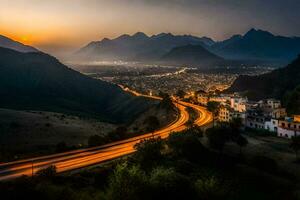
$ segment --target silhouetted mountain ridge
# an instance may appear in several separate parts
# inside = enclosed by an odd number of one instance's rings
[[[165,62],[179,65],[202,66],[210,66],[219,64],[224,62],[225,60],[222,58],[210,52],[206,49],[200,45],[185,45],[187,46],[176,47],[174,48],[169,52],[163,56],[161,60]]]
[[[243,36],[237,35],[227,40],[220,42],[218,42],[211,46],[211,51],[223,57],[228,59],[243,60],[248,60],[267,61],[271,63],[282,64],[286,64],[290,62],[295,59],[300,52],[300,37],[290,37],[276,36],[270,32],[261,30],[251,29]]]
[[[23,44],[19,42],[13,40],[9,38],[2,35],[0,35],[0,47],[12,49],[20,52],[39,52],[36,48],[26,45]]]
[[[84,116],[91,116],[99,118],[102,120],[116,122],[125,122],[131,120],[136,116],[149,107],[150,102],[143,98],[138,98],[124,92],[117,86],[99,80],[93,79],[71,69],[62,64],[55,58],[43,53],[22,53],[12,50],[4,48],[0,48],[0,104],[2,108],[6,108],[26,110],[40,110],[58,112],[73,114]]]
[[[141,32],[139,32],[131,36],[126,34],[120,36],[115,39],[105,39],[101,41],[97,42],[93,42],[78,51],[75,56],[79,59],[90,60],[118,60],[141,61],[156,61],[175,47],[182,46],[190,44],[196,45],[209,46],[215,42],[211,39],[206,37],[202,38],[197,37],[189,35],[181,35],[177,36],[170,33],[161,33],[150,37],[145,34]]]

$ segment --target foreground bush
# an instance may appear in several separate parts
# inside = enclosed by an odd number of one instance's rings
[[[138,200],[143,199],[146,193],[147,188],[147,179],[145,174],[139,167],[135,166],[131,166],[130,168],[126,162],[125,163],[118,165],[115,170],[113,174],[110,178],[107,193],[107,199],[112,200]]]

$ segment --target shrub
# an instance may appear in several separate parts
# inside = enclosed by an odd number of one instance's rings
[[[227,194],[226,189],[225,191],[226,186],[222,185],[218,179],[216,177],[212,176],[210,177],[202,178],[197,180],[195,184],[197,195],[201,200],[216,200],[220,199],[221,200],[226,199]]]
[[[219,126],[217,127],[211,128],[206,131],[209,142],[209,146],[214,149],[220,151],[218,152],[222,152],[226,143],[232,139],[231,136],[231,129],[227,127],[223,126]]]
[[[195,194],[191,183],[188,177],[176,172],[174,169],[168,168],[159,167],[152,170],[150,177],[151,190],[152,195],[152,199],[191,199]]]
[[[36,172],[36,175],[39,177],[51,178],[55,176],[57,173],[57,171],[56,166],[52,165],[46,168],[42,169],[41,169]]]
[[[107,199],[110,200],[138,200],[143,199],[143,197],[147,194],[145,194],[147,187],[147,179],[145,174],[139,167],[135,166],[129,167],[127,163],[124,163],[117,166],[113,174],[110,178],[109,181],[109,185],[107,191]]]
[[[191,129],[188,130],[183,132],[180,132],[171,134],[167,141],[168,146],[172,149],[175,156],[182,156],[187,158],[188,159],[193,160],[199,158],[206,150],[204,146],[202,144],[199,139],[203,136],[200,134],[196,132]]]
[[[135,147],[134,147],[137,151],[134,157],[139,164],[145,169],[146,168],[147,169],[158,163],[162,158],[163,157],[161,152],[163,148],[163,142],[161,138],[149,138],[151,139],[141,141],[141,142],[135,145]]]

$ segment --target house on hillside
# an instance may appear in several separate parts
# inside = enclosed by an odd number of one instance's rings
[[[279,120],[278,126],[278,130],[277,134],[280,138],[281,137],[291,138],[295,136],[300,136],[300,121],[297,115],[293,118],[286,118],[283,120]]]

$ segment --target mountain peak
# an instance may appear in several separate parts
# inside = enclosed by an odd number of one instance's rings
[[[132,37],[139,38],[148,38],[148,37],[145,33],[141,32],[138,32],[133,35],[132,36]]]
[[[253,28],[249,30],[244,36],[244,37],[248,38],[246,37],[261,36],[274,36],[273,34],[267,31],[262,30],[258,29],[255,29]]]
[[[169,33],[160,33],[156,35],[151,36],[153,37],[151,38],[157,38],[166,37],[170,37],[175,36],[173,34]]]
[[[111,40],[107,38],[104,38],[100,41],[102,42],[106,42],[111,41]]]
[[[130,38],[130,35],[126,34],[124,34],[120,36],[115,39],[115,40],[126,39]]]

